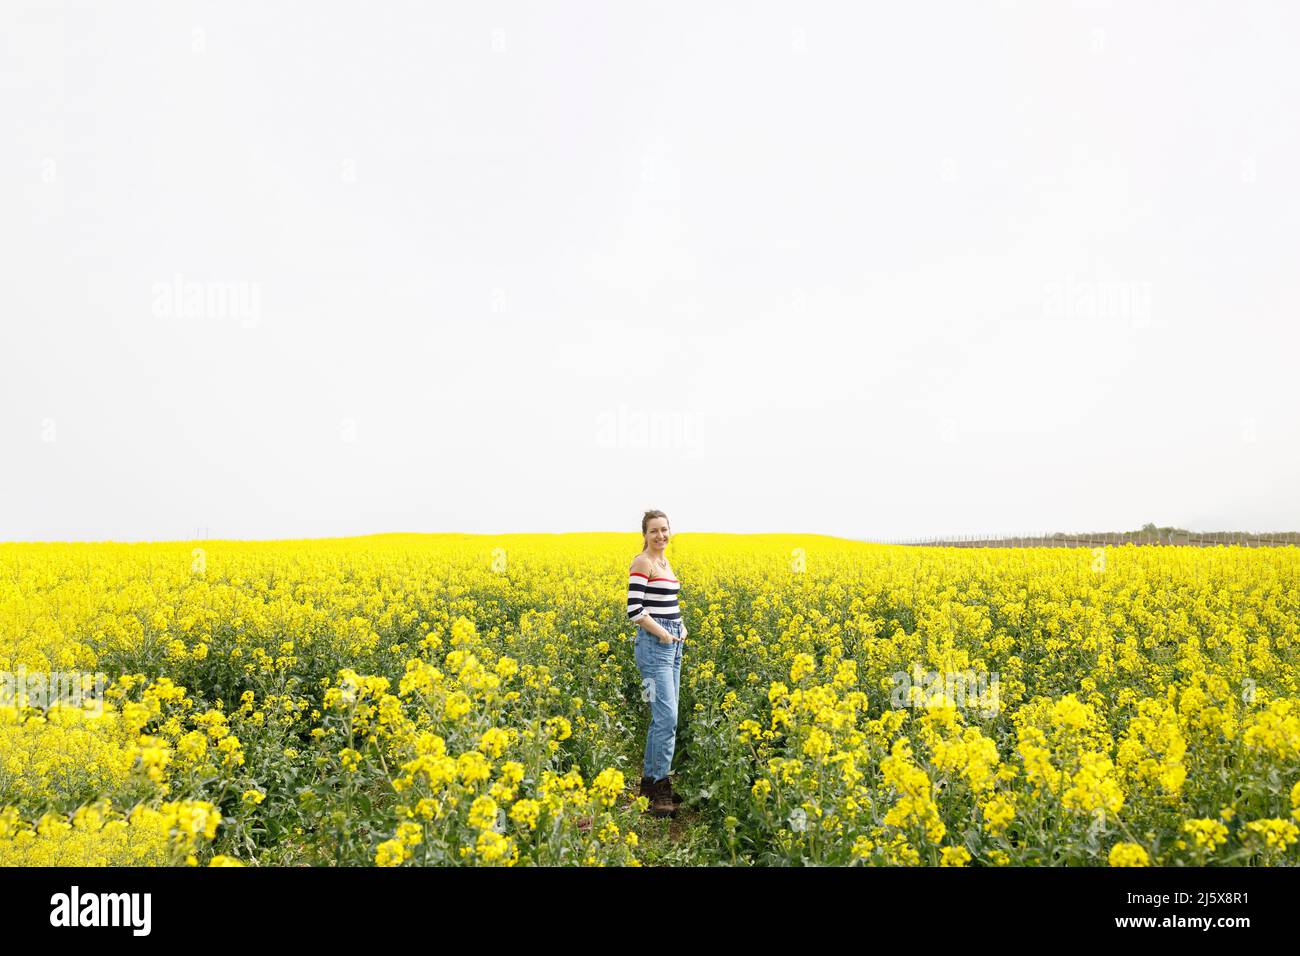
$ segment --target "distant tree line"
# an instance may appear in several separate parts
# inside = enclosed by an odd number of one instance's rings
[[[1120,532],[1058,532],[1016,535],[998,534],[966,535],[892,541],[893,544],[951,547],[1082,547],[1119,546],[1124,544],[1204,547],[1217,546],[1272,547],[1300,545],[1300,532],[1199,532],[1177,527],[1147,523],[1140,530]]]

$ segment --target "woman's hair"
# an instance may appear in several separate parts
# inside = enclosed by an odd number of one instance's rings
[[[646,533],[649,522],[655,518],[663,518],[668,521],[668,517],[664,512],[657,510],[649,510],[644,513],[641,524],[642,535]]]

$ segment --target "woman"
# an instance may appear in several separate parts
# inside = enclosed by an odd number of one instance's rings
[[[638,625],[634,643],[635,662],[642,676],[643,698],[650,703],[651,718],[647,737],[640,792],[650,800],[649,811],[656,816],[671,816],[681,799],[672,789],[669,774],[675,746],[681,664],[687,629],[681,615],[678,599],[680,586],[664,554],[670,535],[668,518],[662,511],[650,510],[642,518],[643,551],[633,559],[629,573],[627,616]]]

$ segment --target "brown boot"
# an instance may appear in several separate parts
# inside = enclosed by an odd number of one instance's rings
[[[653,779],[648,776],[642,776],[640,782],[640,787],[639,794],[647,797],[652,803],[654,799],[653,789]],[[669,777],[669,791],[673,805],[679,805],[683,802],[683,798],[671,787],[671,777]]]
[[[666,777],[651,784],[651,802],[648,812],[657,817],[670,817],[675,815],[675,807],[671,798],[670,782]]]
[[[683,801],[683,797],[672,788],[672,779],[670,775],[668,779],[668,788],[671,800],[675,806],[680,805]]]

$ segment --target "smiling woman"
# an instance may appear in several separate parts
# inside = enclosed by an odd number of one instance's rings
[[[671,816],[681,799],[672,789],[668,776],[675,747],[681,664],[687,631],[680,610],[679,597],[680,585],[664,553],[671,533],[667,516],[661,511],[650,510],[643,515],[642,530],[645,547],[633,560],[629,573],[627,615],[639,625],[634,640],[634,657],[642,679],[642,698],[650,704],[651,716],[647,736],[640,791],[650,801],[649,812],[656,816]]]

